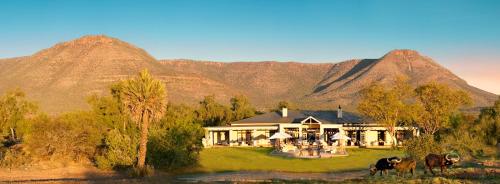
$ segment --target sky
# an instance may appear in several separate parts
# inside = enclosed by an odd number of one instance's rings
[[[339,62],[349,59],[370,58],[379,58],[392,49],[414,49],[427,56],[431,57],[471,84],[500,95],[500,1],[472,0],[420,0],[414,1],[370,0],[330,1],[314,0],[176,0],[164,1],[87,0],[78,1],[48,0],[0,0],[0,58],[6,58],[29,55],[60,42],[74,39],[91,34],[103,34],[126,41],[144,49],[158,59],[174,59],[178,58],[219,61],[293,61],[310,63]]]

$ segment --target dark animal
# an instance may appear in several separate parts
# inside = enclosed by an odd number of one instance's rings
[[[371,164],[369,170],[371,175],[375,175],[379,170],[381,176],[382,176],[384,172],[386,176],[388,174],[388,170],[394,169],[394,164],[399,161],[400,163],[401,159],[402,158],[396,157],[392,157],[390,158],[385,158],[379,159],[375,165]]]
[[[402,174],[404,178],[405,174],[405,173],[409,171],[412,175],[413,177],[416,170],[416,162],[414,159],[410,158],[405,158],[401,160],[396,160],[395,159],[394,168],[397,172],[398,177],[401,173]]]
[[[446,167],[452,165],[460,160],[460,158],[458,155],[456,156],[455,157],[449,154],[438,155],[436,154],[430,154],[425,157],[425,164],[426,166],[433,175],[435,175],[435,174],[432,169],[434,168],[432,167],[440,167],[441,171],[441,175],[442,174],[446,171]],[[424,170],[425,172],[426,174],[426,170]]]

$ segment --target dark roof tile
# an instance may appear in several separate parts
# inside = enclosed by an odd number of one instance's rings
[[[349,112],[343,111],[343,118],[337,118],[337,111],[320,111],[298,110],[288,110],[288,117],[282,117],[281,112],[271,112],[245,119],[233,122],[231,124],[256,123],[299,123],[303,120],[310,116],[311,116],[325,124],[332,124],[355,123],[362,123],[362,117],[353,113]]]

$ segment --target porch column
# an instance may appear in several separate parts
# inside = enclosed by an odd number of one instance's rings
[[[257,143],[256,138],[257,134],[257,130],[255,129],[253,129],[252,132],[252,137],[251,135],[252,139],[252,146],[257,146],[256,143]]]
[[[213,146],[213,132],[209,130],[208,130],[205,137],[206,137],[205,143],[206,141],[207,146]]]
[[[214,131],[211,131],[211,139],[212,145],[215,145],[215,138]]]
[[[325,135],[324,134],[324,129],[320,124],[320,139],[323,143]]]
[[[231,146],[232,146],[231,143],[232,145],[232,141],[231,136],[232,130],[228,130],[228,135],[226,137],[228,140],[228,145]]]
[[[339,134],[341,131],[342,134],[347,136],[348,135],[348,131],[344,129],[339,129]],[[349,146],[351,145],[347,145],[348,140],[338,140],[343,142],[341,144],[344,146]]]
[[[302,126],[299,126],[299,130],[298,128],[299,132],[299,137],[298,135],[299,140],[302,140]]]

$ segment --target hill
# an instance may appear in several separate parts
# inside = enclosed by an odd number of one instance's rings
[[[311,64],[292,62],[216,62],[185,60],[157,60],[142,49],[120,40],[102,35],[87,36],[71,41],[60,43],[29,56],[5,59],[0,59],[0,93],[18,87],[24,90],[32,100],[38,101],[43,110],[53,113],[87,108],[86,97],[92,94],[107,94],[109,84],[134,75],[144,68],[149,69],[153,75],[166,83],[170,102],[194,104],[207,95],[213,94],[222,102],[227,103],[229,98],[236,94],[246,94],[255,106],[263,110],[271,108],[279,101],[288,100],[296,103],[299,107],[311,109],[324,109],[333,108],[340,104],[350,108],[354,107],[358,99],[360,90],[375,82],[390,84],[398,76],[406,76],[414,86],[431,81],[438,81],[468,92],[473,98],[476,106],[490,105],[498,96],[471,86],[448,70],[438,64],[431,59],[411,50],[394,50],[378,59],[367,59],[353,60],[337,63]]]

